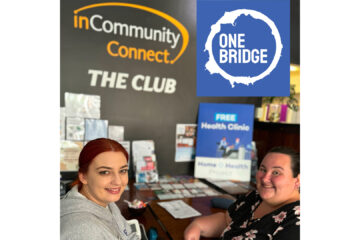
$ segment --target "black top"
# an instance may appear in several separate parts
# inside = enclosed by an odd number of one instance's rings
[[[300,201],[293,202],[282,207],[258,219],[253,219],[254,210],[261,204],[262,200],[258,192],[256,191],[252,191],[245,195],[240,196],[229,208],[228,211],[231,218],[231,221],[222,234],[220,239],[229,240],[287,240],[300,240]]]

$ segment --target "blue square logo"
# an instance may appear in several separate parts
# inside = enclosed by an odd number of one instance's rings
[[[197,0],[197,96],[289,96],[290,90],[290,0]]]

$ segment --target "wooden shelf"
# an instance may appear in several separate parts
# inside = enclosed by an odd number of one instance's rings
[[[284,146],[292,148],[296,151],[300,152],[300,124],[281,123],[269,122],[261,122],[254,120],[254,128],[253,139],[256,143],[257,151],[258,149],[258,159],[261,160],[270,149],[276,146]]]
[[[281,126],[282,125],[295,125],[299,126],[301,124],[297,123],[293,123],[279,122],[262,121],[261,121],[256,120],[254,121],[255,125],[262,125],[267,126],[272,125],[276,126],[277,125]]]

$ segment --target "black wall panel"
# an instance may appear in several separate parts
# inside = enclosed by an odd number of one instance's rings
[[[155,143],[159,174],[193,174],[193,163],[175,163],[175,128],[177,123],[196,123],[199,102],[232,103],[242,103],[260,105],[262,99],[254,97],[250,98],[240,97],[196,97],[196,0],[175,0],[129,1],[127,2],[148,6],[168,14],[183,24],[189,33],[189,43],[184,53],[175,64],[169,64],[131,60],[111,57],[106,51],[106,45],[109,41],[116,40],[125,45],[157,49],[163,49],[169,47],[161,43],[148,41],[74,28],[74,10],[93,3],[101,3],[102,1],[67,1],[61,0],[61,54],[60,67],[61,79],[60,86],[61,106],[64,106],[64,93],[66,92],[101,95],[101,119],[109,119],[109,125],[121,125],[125,127],[125,139],[131,141],[153,139]],[[84,11],[80,14],[94,14],[98,13],[111,19],[137,25],[156,28],[167,27],[176,33],[177,28],[155,15],[134,9],[117,7],[109,8]],[[131,78],[137,74],[148,75],[153,79],[157,76],[176,79],[176,91],[172,94],[138,91],[134,90],[131,86]],[[127,89],[119,89],[100,86],[99,79],[96,86],[90,86],[91,77],[88,73],[89,69],[94,69],[103,71],[128,73]],[[299,62],[299,50],[298,30],[293,30],[293,25],[299,22],[293,20],[293,11],[292,9],[291,50],[291,60],[294,64]],[[179,44],[174,50],[179,50]],[[298,1],[293,7],[298,5]]]

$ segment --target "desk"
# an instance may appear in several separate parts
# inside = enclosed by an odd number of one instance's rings
[[[176,219],[171,216],[166,210],[156,203],[164,201],[172,201],[170,200],[155,200],[150,203],[150,207],[154,215],[161,223],[167,232],[170,236],[170,239],[177,240],[183,240],[183,234],[187,226],[191,223],[194,218],[180,219]],[[202,216],[208,215],[219,212],[225,212],[226,210],[211,207],[211,199],[215,197],[199,197],[195,198],[186,198],[180,199],[198,211],[202,214]],[[232,198],[231,196],[227,195],[221,195],[216,197]],[[206,239],[205,237],[201,239]]]
[[[142,190],[140,191],[135,188],[133,179],[129,183],[129,190],[125,191],[118,202],[116,202],[117,206],[119,207],[122,214],[126,219],[136,219],[144,226],[147,232],[151,227],[156,228],[158,235],[158,239],[161,240],[171,239],[176,240],[183,240],[183,235],[184,231],[194,218],[180,219],[175,219],[163,208],[156,203],[163,201],[172,201],[170,200],[157,200],[154,192],[150,190]],[[211,202],[212,196],[205,197],[185,198],[180,199],[198,211],[204,216],[219,212],[225,212],[226,210],[211,207]],[[137,199],[150,203],[144,213],[140,215],[134,215],[129,212],[127,203],[123,200],[133,201],[131,200]],[[227,194],[215,196],[216,197],[221,197],[233,199],[235,198]]]

